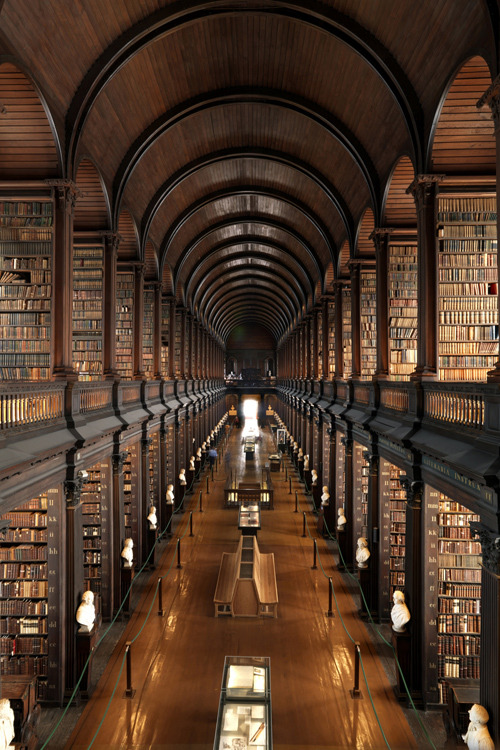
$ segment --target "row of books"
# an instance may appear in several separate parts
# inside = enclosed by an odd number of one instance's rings
[[[0,581],[0,596],[5,597],[17,597],[21,598],[34,597],[46,598],[48,594],[48,585],[47,581],[39,580],[40,581],[32,580],[30,581],[24,581],[4,582]]]
[[[439,638],[438,641],[438,655],[471,656],[480,656],[480,637],[459,635],[447,635]]]
[[[460,311],[443,311],[439,313],[439,323],[445,325],[453,324],[462,325],[470,325],[495,326],[489,329],[489,335],[493,337],[498,334],[498,312],[494,310],[467,311],[462,310]]]
[[[462,656],[438,655],[438,669],[441,678],[448,678],[479,679],[479,658],[471,656]]]
[[[498,278],[498,273],[496,268],[475,268],[454,267],[450,268],[439,268],[439,281],[444,282],[450,282],[454,281],[465,282],[482,282],[480,281],[496,282]]]
[[[480,633],[481,629],[481,617],[477,614],[440,614],[438,617],[438,633]]]
[[[497,262],[496,254],[483,252],[471,253],[470,250],[468,252],[454,253],[442,253],[439,259],[439,264],[441,268],[453,268],[457,267],[462,268],[497,268]]]
[[[0,617],[9,616],[24,616],[45,617],[48,613],[48,605],[46,600],[34,600],[26,598],[28,599],[5,599],[0,602]]]
[[[16,339],[18,338],[8,339],[6,337],[0,340],[0,352],[17,353],[50,353],[50,339],[36,339],[32,340],[26,339]],[[37,364],[40,364],[40,360],[37,360]],[[47,360],[45,364],[49,364],[49,360]],[[4,364],[8,364],[8,362],[4,360]]]
[[[0,201],[0,214],[8,216],[40,215],[49,216],[53,215],[53,205],[52,201]]]
[[[0,564],[0,578],[5,579],[32,579],[47,578],[47,563],[25,563],[5,562]]]
[[[47,634],[47,618],[25,618],[8,617],[4,618],[0,618],[0,634],[21,635],[26,635]]]
[[[46,560],[46,550],[43,546],[22,545],[17,546],[7,547],[4,548],[0,547],[0,560],[24,561],[35,560]]]
[[[0,669],[2,674],[7,675],[46,675],[48,668],[48,660],[46,656],[37,656],[19,655],[15,658],[2,656],[0,660]]]

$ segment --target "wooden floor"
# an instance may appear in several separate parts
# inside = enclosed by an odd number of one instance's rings
[[[197,511],[199,491],[195,491],[188,510],[193,509],[193,537],[189,537],[189,513],[184,513],[175,530],[178,537],[188,530],[181,543],[181,569],[176,569],[175,540],[166,546],[143,597],[66,746],[67,748],[88,748],[102,720],[93,748],[167,748],[171,750],[210,750],[213,746],[224,659],[225,655],[263,655],[271,658],[271,687],[274,750],[289,748],[312,750],[344,748],[407,750],[418,746],[384,672],[364,623],[358,617],[355,605],[339,573],[333,568],[333,559],[324,540],[318,538],[319,568],[313,571],[313,544],[310,537],[302,538],[303,515],[295,512],[295,488],[299,491],[300,508],[306,511],[311,534],[315,536],[315,518],[294,473],[291,495],[283,473],[272,473],[275,481],[275,510],[262,512],[262,528],[257,537],[262,552],[274,552],[279,596],[278,619],[214,617],[213,598],[222,551],[235,551],[238,542],[237,511],[223,508],[224,473],[228,466],[245,480],[260,479],[261,469],[273,449],[269,430],[263,431],[254,462],[244,462],[240,431],[233,430],[228,443],[231,459],[228,465],[222,458],[207,496],[205,477],[198,488],[203,490],[203,514]],[[362,698],[353,700],[350,693],[354,683],[353,645],[337,615],[328,619],[328,580],[331,575],[344,622],[353,639],[361,644],[362,659],[374,705],[387,741],[382,736],[361,671],[360,683]],[[136,691],[133,698],[125,698],[126,678],[125,667],[115,688],[123,661],[125,644],[140,633],[132,648],[132,686]],[[158,617],[156,600],[145,624],[158,578],[167,574],[163,586],[165,617]]]

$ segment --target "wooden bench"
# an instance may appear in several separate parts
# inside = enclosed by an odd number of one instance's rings
[[[233,616],[277,616],[278,597],[273,553],[260,553],[256,536],[241,536],[237,551],[233,553],[224,552],[222,556],[214,598],[215,612],[216,618],[221,614]]]
[[[239,565],[238,553],[233,553],[223,552],[216,587],[214,598],[215,610],[215,616],[217,617],[221,614],[234,616],[232,604],[234,597],[234,591],[236,584],[238,563]]]

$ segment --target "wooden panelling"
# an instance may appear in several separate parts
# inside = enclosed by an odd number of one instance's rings
[[[416,227],[416,210],[413,195],[405,193],[407,189],[414,179],[414,170],[411,161],[408,157],[403,157],[398,161],[391,178],[385,204],[383,226],[393,227],[406,226],[411,225]]]
[[[58,175],[60,168],[57,149],[50,123],[40,98],[33,85],[26,75],[11,63],[5,63],[0,66],[0,178],[5,179],[19,179],[44,178]]]
[[[100,177],[96,168],[89,160],[83,160],[80,164],[76,176],[75,181],[78,187],[81,192],[76,202],[74,218],[74,227],[75,231],[96,230],[106,230],[110,228],[109,214],[106,197],[103,188]]]
[[[118,232],[121,238],[118,250],[118,257],[124,259],[138,259],[138,240],[136,230],[133,219],[128,211],[125,210],[121,212],[118,225]]]

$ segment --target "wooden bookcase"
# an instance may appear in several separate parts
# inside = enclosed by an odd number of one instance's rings
[[[169,351],[168,347],[169,335],[169,303],[162,300],[161,311],[161,369],[162,377],[166,379],[168,375],[169,361]]]
[[[361,335],[361,378],[366,380],[371,378],[376,371],[377,357],[376,349],[377,345],[376,320],[376,274],[374,270],[367,270],[361,269],[360,276],[360,313]]]
[[[116,365],[118,373],[122,378],[130,380],[133,376],[134,351],[133,346],[134,296],[134,272],[117,272],[117,288],[116,293],[117,297],[116,312]]]
[[[61,540],[60,520],[58,516],[60,505],[60,489],[50,489],[1,517],[12,521],[4,539],[0,544],[0,655],[1,675],[28,675],[37,676],[37,691],[39,700],[59,701],[61,692],[60,657],[61,640],[60,636],[61,618],[61,608],[59,580],[59,555]]]
[[[160,487],[160,449],[159,430],[151,434],[151,443],[149,447],[149,501],[157,507],[157,512],[159,511]]]
[[[335,353],[335,303],[329,301],[328,304],[328,378],[333,379],[335,375],[336,360]]]
[[[336,438],[336,470],[335,474],[336,484],[335,490],[336,504],[336,508],[345,508],[345,499],[346,495],[345,491],[346,487],[345,482],[345,447],[342,441],[343,434],[337,431]]]
[[[73,250],[73,363],[79,379],[84,381],[101,380],[103,372],[102,355],[103,286],[103,272],[104,250],[102,245],[84,246],[76,244]]]
[[[132,538],[134,545],[134,561],[140,560],[139,529],[139,516],[140,494],[140,475],[141,453],[140,444],[137,441],[126,448],[129,457],[125,460],[123,468],[124,478],[123,498],[124,518],[124,530],[125,538]]]
[[[317,375],[318,379],[323,379],[323,377],[328,377],[327,373],[323,374],[323,360],[322,353],[323,331],[323,316],[321,310],[317,316],[317,325],[316,340],[317,346],[314,347],[314,350],[317,362]],[[326,326],[326,320],[325,323]]]
[[[498,287],[496,210],[496,197],[490,194],[450,195],[438,196],[438,281],[439,315],[438,365],[440,379],[452,381],[486,381],[488,370],[493,368],[498,356],[498,308],[497,297]]]
[[[166,429],[166,485],[171,484],[176,486],[175,467],[175,429],[174,424],[169,424]]]
[[[405,471],[390,463],[389,468],[389,479],[390,483],[389,496],[389,512],[390,534],[389,561],[390,575],[389,600],[392,604],[392,597],[395,589],[404,591],[405,583],[406,507],[406,494],[400,482],[400,477],[405,476]]]
[[[53,202],[50,198],[35,197],[31,200],[6,200],[0,196],[0,379],[5,380],[48,380],[51,375],[51,316],[53,237]]]
[[[81,495],[82,511],[84,583],[85,590],[92,590],[95,594],[97,611],[102,611],[103,617],[108,617],[112,614],[108,609],[107,604],[110,600],[110,592],[111,566],[109,557],[110,541],[110,507],[109,503],[111,488],[111,465],[109,460],[105,460],[91,467],[88,471],[88,475],[83,485]]]
[[[353,442],[353,449],[353,534],[354,548],[355,550],[358,537],[367,537],[368,521],[368,495],[369,465],[363,454],[367,451],[366,447],[357,442]]]
[[[155,297],[154,290],[144,288],[144,307],[143,330],[143,370],[147,379],[153,379],[154,375],[154,319]]]
[[[175,317],[175,336],[174,359],[174,368],[175,376],[178,380],[181,375],[181,356],[183,356],[183,352],[181,350],[182,324],[182,315],[178,311]]]
[[[346,379],[350,377],[352,373],[352,322],[351,299],[351,289],[345,286],[342,290],[342,338],[344,369],[343,377]]]
[[[418,325],[417,319],[418,307],[417,260],[417,246],[413,244],[389,245],[389,266],[388,283],[389,305],[389,372],[391,380],[408,380],[417,363],[417,347]]]

